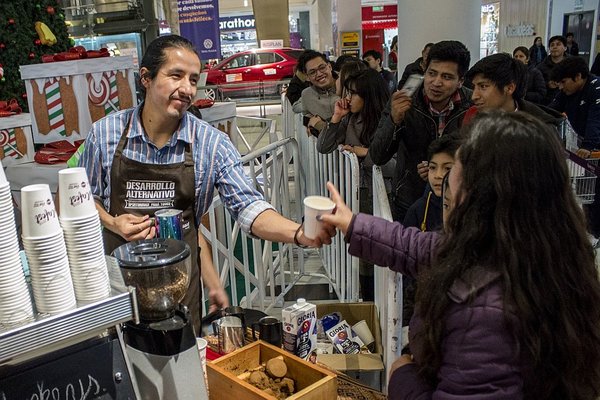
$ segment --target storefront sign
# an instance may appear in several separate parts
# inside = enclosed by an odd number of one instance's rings
[[[260,48],[276,49],[284,47],[284,43],[283,39],[270,39],[268,40],[261,40],[260,43]]]
[[[221,55],[219,29],[219,19],[218,0],[177,0],[180,29],[181,35],[193,42],[200,54],[201,59],[219,58]]]
[[[523,24],[521,25],[508,25],[506,28],[506,37],[513,37],[534,36],[535,34],[534,24]]]
[[[237,31],[242,30],[255,29],[255,19],[253,15],[242,15],[244,16],[227,17],[223,17],[219,18],[219,27],[222,32],[231,31]]]
[[[342,32],[341,35],[341,48],[359,47],[360,34],[361,33],[357,31],[353,31],[351,32]]]

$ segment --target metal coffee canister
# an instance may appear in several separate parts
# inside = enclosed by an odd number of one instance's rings
[[[183,226],[182,210],[172,209],[163,209],[155,212],[155,224],[157,232],[157,236],[161,238],[170,238],[179,240],[183,240],[183,233],[182,224]]]
[[[212,322],[213,328],[218,338],[219,350],[219,354],[228,354],[244,345],[244,332],[240,318],[233,316],[226,316]]]

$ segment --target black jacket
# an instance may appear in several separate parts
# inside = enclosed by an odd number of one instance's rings
[[[547,105],[551,103],[559,92],[560,92],[560,88],[552,88],[548,87],[548,84],[551,79],[552,71],[556,64],[552,61],[551,56],[547,56],[542,63],[537,65],[538,70],[542,73],[547,87],[547,92],[545,97],[541,104]],[[570,57],[569,54],[565,53],[565,57]]]
[[[525,97],[524,95],[525,100],[540,104],[543,102],[547,92],[546,83],[542,74],[535,66],[529,65],[527,72],[527,85],[526,92]]]
[[[407,209],[422,195],[425,188],[425,181],[417,174],[417,164],[427,159],[427,150],[430,143],[438,137],[438,122],[432,116],[424,99],[422,86],[413,96],[413,106],[406,112],[404,120],[396,127],[391,117],[391,101],[387,104],[383,112],[369,149],[373,162],[377,165],[384,165],[397,153],[396,169],[392,192],[397,219],[403,219]],[[471,91],[463,87],[459,91],[461,98],[461,103],[451,113],[443,133],[447,134],[455,132],[461,127],[464,114],[471,105]]]
[[[535,66],[539,64],[545,60],[548,54],[544,46],[543,45],[539,47],[534,45],[529,49],[529,62],[533,65]],[[537,61],[538,57],[538,52],[540,61],[539,62]]]
[[[585,149],[594,150],[600,148],[600,78],[593,75],[588,75],[587,81],[581,90],[573,94],[568,96],[561,92],[550,106],[555,109],[561,112],[565,112],[573,128],[582,139],[580,147]]]

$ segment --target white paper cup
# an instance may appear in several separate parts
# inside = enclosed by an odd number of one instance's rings
[[[52,236],[58,234],[61,230],[58,218],[50,190],[48,184],[37,184],[23,187],[21,190],[22,214],[22,232],[24,237],[29,238],[39,238]]]
[[[1,161],[0,162],[0,186],[6,186],[8,183],[4,170],[4,168]]]
[[[356,333],[363,343],[367,346],[374,342],[374,338],[371,331],[368,326],[367,322],[365,320],[361,320],[352,326],[352,330]]]
[[[335,207],[335,203],[327,197],[321,196],[309,196],[304,199],[304,236],[310,239],[314,239],[322,228],[322,222],[318,221],[317,217],[324,214],[328,214],[332,213]]]
[[[208,344],[206,340],[198,337],[197,340],[197,344],[200,358],[203,371],[205,378],[206,380],[207,378],[206,365],[207,361],[206,354],[207,344]]]
[[[59,196],[60,214],[61,218],[70,219],[82,218],[94,215],[97,211],[86,172],[84,168],[67,168],[59,171]]]

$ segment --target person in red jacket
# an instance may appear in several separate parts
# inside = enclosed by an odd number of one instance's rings
[[[451,192],[451,207],[443,236],[364,214],[353,215],[330,182],[328,186],[336,206],[335,214],[321,216],[321,220],[340,229],[349,243],[349,253],[419,279],[419,284],[414,315],[410,324],[410,347],[412,355],[401,356],[391,367],[388,394],[390,399],[482,400],[527,399],[547,400],[554,399],[591,400],[600,397],[600,282],[594,260],[594,253],[586,232],[583,214],[573,194],[562,145],[550,127],[527,113],[497,111],[479,113],[465,129],[466,141],[460,148],[448,179]]]

